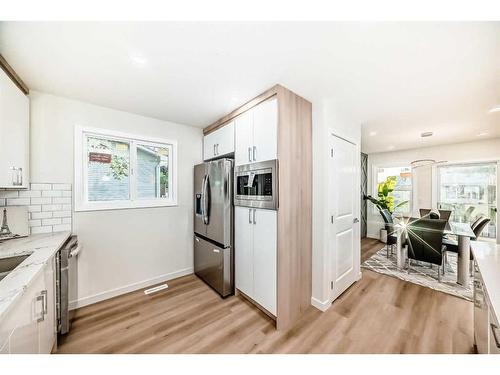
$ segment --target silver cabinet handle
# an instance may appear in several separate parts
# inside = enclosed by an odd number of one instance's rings
[[[253,209],[253,223],[255,226],[256,222],[256,209]]]
[[[37,317],[37,322],[43,322],[45,318],[45,304],[44,299],[45,301],[45,297],[42,293],[36,297],[36,300],[37,302],[40,301],[42,302],[42,308],[41,315],[38,319]]]
[[[12,185],[15,186],[21,186],[22,184],[22,169],[23,168],[11,166],[12,174]]]
[[[219,144],[216,144],[216,150],[218,156],[219,154],[219,149],[218,151]]]
[[[256,146],[253,146],[253,161],[256,161],[256,155],[257,151]]]
[[[497,347],[498,348],[500,348],[500,342],[496,332],[497,332],[498,328],[495,324],[491,323],[490,324],[494,340]]]
[[[213,155],[216,156],[216,144],[214,144],[213,147]]]
[[[48,305],[47,294],[47,290],[43,290],[41,293],[41,294],[43,297],[43,312],[45,316],[48,312]]]
[[[250,163],[252,160],[252,154],[251,156],[252,151],[251,147],[248,147],[248,159]]]
[[[248,211],[249,215],[248,218],[249,224],[253,224],[252,223],[251,215],[252,211],[250,208]]]

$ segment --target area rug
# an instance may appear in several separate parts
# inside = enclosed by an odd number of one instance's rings
[[[385,247],[376,253],[362,264],[362,268],[401,279],[413,283],[462,298],[471,301],[473,300],[473,281],[471,277],[468,289],[456,283],[457,277],[457,254],[451,252],[447,253],[448,261],[445,270],[445,275],[441,275],[441,283],[437,279],[437,267],[435,264],[431,269],[428,263],[413,261],[409,274],[407,269],[398,269],[397,266],[395,253],[391,255],[387,259],[387,253]]]

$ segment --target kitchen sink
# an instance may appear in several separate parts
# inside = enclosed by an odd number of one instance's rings
[[[5,258],[0,258],[0,280],[1,280],[6,276],[20,264],[27,258],[29,257],[29,253],[28,255],[16,256]]]

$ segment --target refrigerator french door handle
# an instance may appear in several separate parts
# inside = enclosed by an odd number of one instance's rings
[[[204,225],[205,223],[205,198],[206,200],[205,191],[205,187],[207,176],[208,175],[204,175],[202,183],[202,187],[201,206],[201,212]]]
[[[207,174],[205,177],[205,183],[203,193],[204,197],[203,218],[204,224],[207,225],[209,224],[209,212],[208,214],[210,201],[209,193],[209,189],[208,191],[210,180],[209,182],[209,177]]]

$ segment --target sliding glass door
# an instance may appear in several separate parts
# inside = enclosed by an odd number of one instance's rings
[[[480,163],[476,164],[470,164],[443,166],[438,168],[438,179],[439,183],[438,202],[438,208],[452,210],[452,215],[449,221],[462,222],[471,222],[479,215],[484,215],[491,219],[489,225],[482,231],[482,237],[492,238],[496,238],[497,204],[496,190],[497,180],[497,167],[496,163]]]

